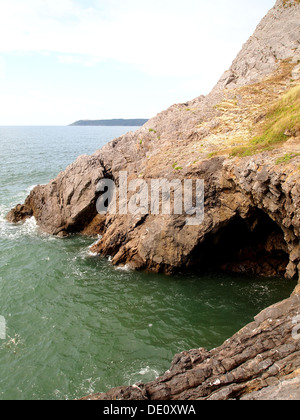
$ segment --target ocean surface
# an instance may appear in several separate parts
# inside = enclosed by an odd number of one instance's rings
[[[91,154],[109,141],[131,129],[127,127],[0,127],[0,315],[6,319],[6,339],[0,339],[0,399],[74,399],[117,386],[153,380],[168,369],[174,355],[184,350],[201,347],[215,348],[246,324],[260,311],[269,305],[289,296],[295,284],[280,278],[264,279],[216,274],[167,276],[132,272],[113,267],[107,259],[93,256],[88,249],[94,240],[77,236],[62,240],[40,232],[33,218],[20,225],[7,224],[4,217],[13,206],[22,202],[35,185],[47,183],[81,154]]]

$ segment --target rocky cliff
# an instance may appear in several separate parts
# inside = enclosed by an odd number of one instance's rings
[[[159,114],[136,132],[127,134],[113,141],[91,156],[82,156],[47,185],[35,187],[23,205],[18,206],[9,213],[8,221],[19,222],[33,215],[43,231],[62,237],[75,232],[102,236],[93,250],[104,256],[111,256],[114,264],[129,265],[133,268],[169,273],[187,268],[205,270],[211,266],[230,271],[252,273],[258,275],[284,275],[291,279],[300,277],[300,184],[300,0],[278,0],[274,7],[262,21],[232,65],[207,97],[200,97],[184,104],[178,104]],[[289,340],[290,318],[297,313],[298,297],[293,298],[275,309],[272,323],[268,323],[269,317],[259,316],[255,323],[218,349],[211,353],[201,350],[183,355],[167,375],[154,384],[155,392],[143,386],[120,391],[117,396],[127,398],[140,394],[149,397],[217,398],[244,395],[247,390],[255,390],[272,383],[265,380],[264,374],[271,369],[273,373],[286,357],[293,357],[290,370],[283,367],[269,377],[278,379],[296,369],[300,362],[297,345]],[[205,183],[205,215],[203,223],[198,226],[188,226],[184,215],[160,215],[146,214],[101,216],[97,213],[96,204],[99,194],[95,189],[100,179],[109,178],[119,184],[119,171],[127,171],[130,179],[142,179],[149,183],[154,179],[203,179]],[[221,361],[227,355],[231,362],[226,366]],[[236,369],[245,378],[231,376]],[[282,354],[276,350],[280,344],[286,349]],[[259,348],[254,351],[253,344],[257,340]],[[256,366],[251,374],[250,365]],[[243,342],[243,350],[237,344]],[[278,330],[283,338],[279,340]],[[163,389],[160,395],[156,389]]]

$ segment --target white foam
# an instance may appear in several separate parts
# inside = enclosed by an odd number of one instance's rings
[[[9,211],[13,208],[15,204],[7,205],[0,204],[0,235],[5,238],[10,239],[16,239],[24,235],[31,236],[36,235],[38,231],[38,227],[34,218],[27,219],[24,223],[12,224],[7,222],[6,218],[5,218]],[[21,191],[15,195],[16,202],[23,202],[30,193],[37,185],[30,185],[25,190]]]
[[[94,252],[93,252],[89,250],[87,253],[88,256],[91,257],[98,257],[98,253]]]
[[[5,221],[5,215],[8,211],[6,207],[5,206],[0,204],[0,223]]]
[[[38,227],[36,221],[34,217],[27,219],[24,223],[12,224],[7,221],[1,213],[0,224],[0,234],[2,238],[9,239],[13,239],[11,240],[17,239],[23,236],[28,236],[30,237],[37,236],[38,232]]]
[[[26,193],[29,195],[31,192],[37,185],[31,185],[33,186],[29,186],[26,190]]]
[[[132,271],[132,269],[130,265],[128,264],[127,264],[123,266],[118,266],[114,268],[118,271],[120,271],[128,272]]]
[[[128,382],[131,386],[140,382],[149,382],[153,380],[154,380],[160,376],[160,373],[155,369],[149,367],[151,366],[147,366],[145,367],[140,369],[139,371],[133,372],[127,376],[129,380]]]
[[[102,235],[98,235],[98,239],[91,245],[89,246],[88,255],[88,256],[93,257],[97,257],[98,255],[98,253],[97,252],[93,252],[91,251],[92,247],[93,247],[99,244],[103,237]]]
[[[102,235],[98,235],[98,239],[93,243],[89,246],[89,250],[90,249],[94,246],[98,245],[102,239],[103,238]]]
[[[80,254],[83,259],[89,257],[89,258],[93,257],[94,258],[99,256],[100,255],[96,252],[91,251],[91,248],[98,244],[101,241],[102,237],[101,235],[98,235],[98,239],[96,241],[80,252]]]
[[[152,374],[150,375],[155,375],[156,379],[159,375],[159,372],[154,369],[153,369],[148,366],[144,368],[142,368],[139,372],[139,374],[143,376],[145,375]]]
[[[93,246],[97,245],[102,238],[102,236],[98,235],[98,237],[97,241],[81,250],[79,254],[82,259],[90,258],[94,258],[99,256],[100,255],[96,252],[92,252],[91,249]]]
[[[28,218],[20,227],[21,227],[22,234],[25,234],[31,236],[36,234],[38,228],[36,220],[34,217],[30,217],[32,218]]]

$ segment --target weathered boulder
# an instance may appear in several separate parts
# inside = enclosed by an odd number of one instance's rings
[[[26,205],[17,205],[15,208],[10,211],[6,217],[9,222],[14,223],[18,223],[23,221],[33,216],[33,211],[31,207]]]
[[[78,232],[83,230],[97,214],[96,205],[96,187],[99,180],[103,178],[105,173],[101,160],[97,154],[93,156],[81,156],[63,172],[58,175],[56,179],[45,185],[35,187],[25,201],[25,208],[30,210],[30,215],[34,216],[39,226],[46,232],[55,235],[64,235],[71,232]],[[8,220],[12,221],[17,218],[20,207],[18,206],[8,214]]]

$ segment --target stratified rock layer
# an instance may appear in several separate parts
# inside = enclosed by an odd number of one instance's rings
[[[33,215],[43,231],[62,237],[75,232],[102,236],[92,250],[104,256],[111,256],[113,264],[129,265],[133,268],[169,273],[185,269],[204,270],[211,266],[225,270],[266,276],[283,275],[291,279],[300,279],[300,171],[300,123],[299,112],[270,143],[261,144],[261,139],[270,133],[267,128],[271,113],[280,113],[280,107],[286,109],[292,98],[298,98],[293,110],[299,105],[300,19],[300,2],[295,0],[278,0],[275,6],[262,21],[232,65],[209,95],[200,97],[184,104],[178,104],[159,114],[139,130],[116,139],[91,156],[82,156],[46,186],[36,186],[23,205],[19,205],[8,214],[10,222],[19,222]],[[299,296],[295,295],[288,300],[268,309],[258,316],[256,320],[219,348],[209,352],[203,349],[187,352],[175,358],[170,372],[151,384],[119,389],[92,398],[131,399],[223,399],[244,397],[248,393],[271,385],[275,396],[279,388],[291,384],[289,375],[300,375],[299,342],[292,338],[293,319],[299,312]],[[186,215],[115,215],[99,216],[96,209],[98,181],[104,178],[112,179],[119,185],[120,170],[128,172],[128,179],[142,179],[150,184],[152,179],[203,179],[205,183],[205,215],[203,223],[198,226],[187,226]],[[253,393],[253,399],[262,395]]]
[[[264,123],[269,106],[298,83],[290,79],[298,65],[300,22],[300,3],[292,1],[277,1],[276,5],[263,20],[234,62],[229,72],[225,73],[211,94],[206,97],[200,97],[186,104],[175,105],[157,116],[135,133],[129,133],[113,141],[91,156],[81,156],[54,180],[47,185],[36,187],[26,200],[25,205],[16,207],[8,216],[9,221],[17,222],[33,215],[42,229],[49,233],[63,237],[70,233],[79,232],[100,234],[104,237],[93,250],[105,256],[112,256],[113,264],[128,264],[134,268],[171,273],[179,269],[196,266],[202,268],[213,260],[225,269],[266,275],[283,274],[291,278],[298,276],[299,252],[299,200],[300,130],[287,133],[286,144],[255,156],[235,159],[228,157],[233,146],[247,142]],[[127,171],[130,179],[141,178],[150,183],[152,179],[205,179],[205,222],[199,226],[186,226],[186,216],[175,216],[109,215],[99,223],[96,207],[98,182],[103,178],[113,179],[118,184],[120,171]],[[233,224],[237,231],[240,223],[244,235],[236,236],[231,256],[226,254],[226,262],[219,257],[224,253],[226,233]],[[261,241],[256,228],[260,220],[270,225],[267,232],[260,225]],[[292,157],[283,166],[276,163],[286,153]],[[254,232],[252,244],[248,247],[241,236],[251,237],[250,232]],[[224,156],[209,158],[216,152]]]
[[[91,400],[217,400],[240,399],[280,399],[287,395],[294,399],[300,399],[299,379],[300,375],[300,332],[299,316],[300,295],[293,295],[292,297],[269,308],[260,313],[253,322],[245,327],[220,347],[209,351],[202,348],[193,350],[176,355],[169,371],[155,381],[145,384],[138,384],[134,386],[116,388],[106,393],[92,395],[84,399]],[[283,396],[281,393],[283,386],[285,391]]]

